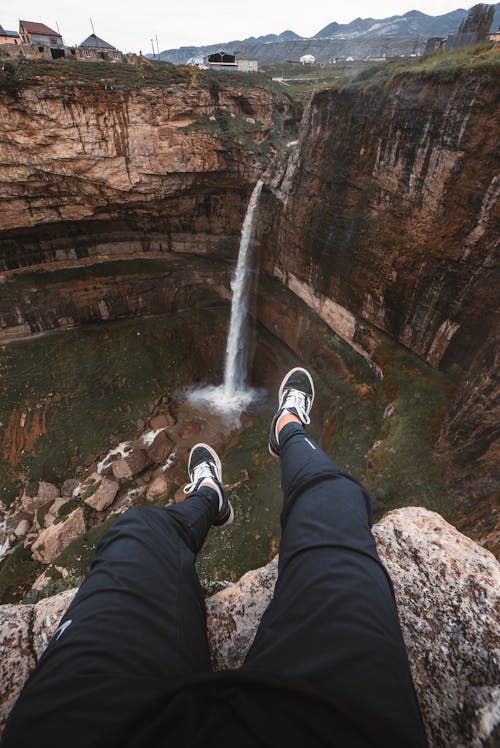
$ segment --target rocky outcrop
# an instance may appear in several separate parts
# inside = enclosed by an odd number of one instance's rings
[[[393,579],[403,631],[431,746],[474,747],[492,745],[500,729],[499,656],[496,610],[500,593],[500,569],[492,554],[462,535],[438,515],[420,508],[406,508],[389,513],[374,529],[379,552]],[[277,558],[265,567],[245,574],[240,581],[217,593],[207,600],[208,632],[214,668],[219,669],[239,667],[253,639],[262,614],[272,597],[277,571]],[[34,605],[0,607],[0,639],[3,655],[1,659],[4,691],[0,705],[2,719],[6,717],[23,682],[39,657],[58,621],[74,595],[74,591],[68,591]]]
[[[432,745],[471,746],[493,745],[500,734],[500,650],[498,638],[497,612],[500,599],[500,567],[494,556],[460,533],[437,514],[414,508],[405,508],[390,513],[373,529],[380,555],[393,580],[404,637],[422,710]]]

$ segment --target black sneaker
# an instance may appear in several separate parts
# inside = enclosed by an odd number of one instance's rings
[[[224,496],[222,484],[222,469],[220,460],[216,452],[208,445],[204,443],[198,443],[191,450],[188,462],[188,472],[191,482],[184,487],[184,492],[188,494],[196,491],[201,483],[205,480],[211,480],[215,485],[215,489],[222,501],[222,507],[212,524],[219,529],[223,529],[232,523],[234,519],[234,512],[230,503]]]
[[[296,415],[304,426],[310,423],[309,415],[314,399],[315,394],[313,381],[308,371],[300,367],[296,367],[288,372],[283,379],[279,391],[279,406],[271,424],[268,447],[270,453],[278,458],[280,450],[278,438],[276,432],[276,425],[279,419],[285,410]]]

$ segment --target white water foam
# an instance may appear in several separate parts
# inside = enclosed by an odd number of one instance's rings
[[[166,429],[164,426],[155,430],[151,430],[146,433],[142,436],[142,441],[144,445],[148,446],[152,445],[157,435]]]
[[[103,460],[98,463],[97,468],[97,473],[101,474],[105,470],[107,469],[113,460],[113,457],[120,455],[121,458],[124,458],[128,456],[132,450],[132,448],[128,442],[122,442],[115,448],[109,451]]]

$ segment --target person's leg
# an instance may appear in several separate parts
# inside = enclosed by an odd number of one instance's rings
[[[364,731],[369,739],[387,745],[425,745],[425,734],[414,689],[389,577],[379,559],[372,534],[369,497],[360,484],[342,473],[304,430],[298,418],[287,418],[273,446],[280,451],[284,500],[278,579],[273,599],[264,615],[243,667],[248,670],[272,673],[299,679],[328,698]]]
[[[142,506],[130,509],[112,524],[100,542],[90,572],[62,619],[36,669],[29,679],[15,706],[5,733],[12,740],[7,745],[20,745],[17,735],[38,737],[49,734],[61,738],[66,729],[85,731],[87,726],[75,724],[79,717],[85,719],[85,702],[92,718],[92,736],[99,736],[99,720],[106,724],[127,719],[128,712],[134,708],[134,696],[125,685],[135,678],[137,685],[135,697],[137,704],[152,691],[156,680],[160,689],[173,687],[191,674],[211,671],[206,629],[205,605],[195,567],[195,560],[211,525],[226,517],[229,505],[221,493],[220,462],[213,478],[203,465],[195,465],[190,472],[192,493],[184,502],[164,508]],[[92,682],[96,692],[100,688],[99,703],[93,705]],[[54,700],[61,708],[56,716],[44,717],[54,708]],[[112,688],[106,689],[106,682],[113,683]]]

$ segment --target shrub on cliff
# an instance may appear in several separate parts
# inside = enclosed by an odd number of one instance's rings
[[[10,62],[6,62],[2,65],[0,77],[0,91],[16,99],[17,99],[22,86],[15,66]]]

